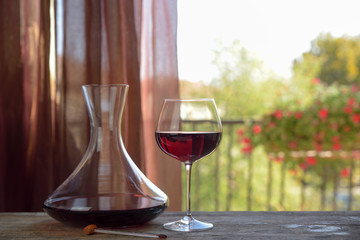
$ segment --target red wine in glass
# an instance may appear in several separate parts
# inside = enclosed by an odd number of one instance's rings
[[[160,113],[158,123],[155,132],[155,137],[158,145],[163,152],[175,159],[185,164],[186,176],[186,214],[182,219],[172,222],[166,223],[162,226],[168,230],[186,232],[197,231],[201,231],[213,228],[213,224],[200,221],[192,217],[190,203],[191,169],[194,162],[207,156],[214,152],[220,142],[222,134],[222,129],[221,122],[215,103],[214,99],[165,99]]]
[[[182,162],[188,162],[192,163],[208,155],[214,151],[219,144],[221,139],[221,132],[155,132],[156,141],[161,150],[172,157]]]

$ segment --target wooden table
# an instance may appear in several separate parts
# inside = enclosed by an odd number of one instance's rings
[[[183,233],[164,230],[162,224],[169,221],[177,220],[184,215],[180,212],[166,212],[156,219],[149,223],[141,227],[131,229],[131,231],[167,234],[169,240],[174,239],[238,239],[242,240],[249,239],[253,240],[272,239],[280,240],[285,239],[297,240],[304,239],[360,239],[360,212],[196,212],[192,215],[200,220],[212,222],[215,228],[202,232]],[[0,213],[0,239],[85,239],[89,240],[100,239],[146,239],[144,238],[101,234],[85,235],[81,229],[66,226],[52,219],[44,213]]]

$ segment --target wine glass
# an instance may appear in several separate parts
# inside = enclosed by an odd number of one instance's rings
[[[191,168],[194,162],[203,158],[214,152],[220,142],[222,134],[222,128],[220,120],[214,99],[165,99],[162,108],[155,133],[157,143],[161,150],[173,158],[184,163],[186,171],[186,215],[181,219],[177,221],[164,224],[163,227],[169,230],[185,232],[208,230],[212,228],[213,224],[199,221],[192,217],[190,207],[190,202]]]

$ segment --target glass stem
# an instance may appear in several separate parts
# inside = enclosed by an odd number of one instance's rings
[[[190,195],[191,195],[190,191],[191,187],[191,172],[192,164],[187,164],[186,162],[185,166],[186,174],[186,216],[191,217],[191,199]]]

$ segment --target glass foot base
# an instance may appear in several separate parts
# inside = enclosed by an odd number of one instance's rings
[[[213,224],[209,223],[202,222],[195,219],[191,216],[186,216],[180,220],[177,221],[164,224],[163,227],[168,230],[175,231],[185,232],[200,231],[208,230],[213,228]]]

